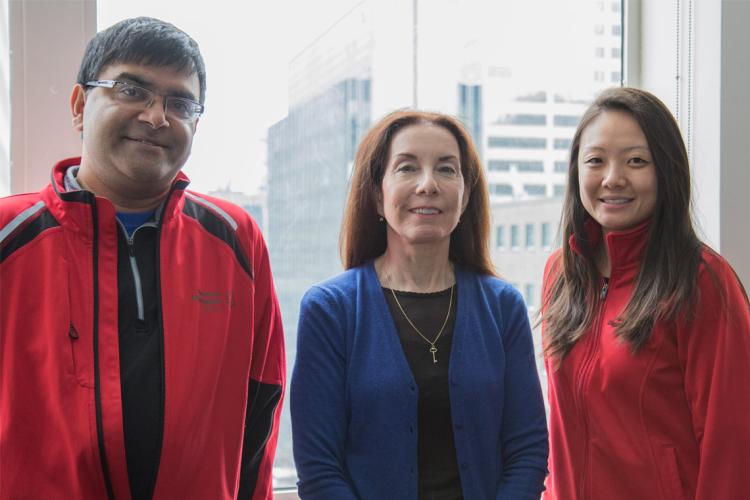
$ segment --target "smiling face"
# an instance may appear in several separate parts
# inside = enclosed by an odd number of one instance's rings
[[[450,131],[440,126],[420,123],[402,128],[392,139],[378,202],[378,212],[387,220],[387,245],[389,249],[399,246],[420,245],[445,245],[446,252],[450,243],[450,238],[469,199],[469,190],[465,185],[460,162],[461,155],[457,141]]]
[[[657,199],[657,177],[648,143],[642,130],[633,117],[624,111],[603,111],[582,131],[578,159],[578,175],[581,201],[586,210],[601,226],[604,233],[631,229],[652,215]]]
[[[171,182],[188,158],[197,123],[168,117],[164,113],[163,97],[159,97],[145,110],[129,108],[117,102],[114,97],[115,89],[101,88],[84,89],[77,84],[71,98],[74,128],[82,133],[83,141],[82,159],[79,177],[89,189],[104,197],[125,198],[155,196],[168,190]],[[171,67],[150,66],[135,64],[115,64],[104,68],[97,79],[122,81],[145,87],[160,95],[176,95],[197,101],[200,91],[197,75],[184,73]]]

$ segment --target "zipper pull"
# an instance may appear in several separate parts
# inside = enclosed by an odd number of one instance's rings
[[[79,335],[72,323],[71,322],[69,329],[69,336],[73,339],[78,339],[79,337]]]
[[[608,280],[605,280],[604,284],[601,290],[600,297],[602,300],[606,298],[608,290],[609,283]]]

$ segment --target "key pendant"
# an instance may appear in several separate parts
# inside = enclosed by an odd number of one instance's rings
[[[433,361],[434,364],[437,363],[436,355],[437,351],[437,349],[434,345],[430,347],[429,351],[432,353]]]

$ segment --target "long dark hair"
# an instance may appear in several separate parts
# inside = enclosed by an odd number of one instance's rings
[[[650,221],[644,255],[631,298],[615,323],[615,334],[630,344],[635,353],[649,340],[654,323],[659,320],[671,320],[693,300],[701,261],[702,244],[694,230],[691,213],[691,186],[688,156],[677,124],[667,107],[655,96],[645,91],[632,88],[613,88],[602,92],[584,114],[572,141],[569,164],[568,183],[561,216],[562,249],[551,269],[552,280],[544,291],[545,353],[560,361],[592,324],[598,300],[600,278],[595,263],[593,246],[586,236],[584,225],[589,217],[581,201],[578,177],[578,157],[582,132],[597,117],[605,111],[619,111],[627,113],[637,122],[646,137],[656,171],[657,199]],[[569,243],[572,236],[580,253],[573,251]]]
[[[362,139],[356,154],[348,199],[343,219],[340,240],[340,250],[342,262],[345,269],[353,268],[384,253],[387,245],[386,225],[380,222],[377,210],[377,198],[386,169],[391,142],[396,133],[407,126],[422,123],[443,127],[455,137],[459,147],[461,168],[465,184],[470,191],[468,204],[457,226],[451,234],[449,254],[451,261],[465,268],[483,274],[496,275],[489,254],[490,211],[488,190],[479,156],[470,135],[458,120],[448,115],[411,110],[400,110],[388,114],[375,124]]]

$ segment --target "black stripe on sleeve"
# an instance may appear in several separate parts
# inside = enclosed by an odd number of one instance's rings
[[[238,500],[248,500],[252,498],[257,484],[259,469],[273,425],[275,412],[278,406],[282,390],[280,385],[258,382],[251,379],[249,384],[248,395],[248,406],[244,431]]]
[[[195,202],[186,196],[183,213],[199,222],[207,231],[227,244],[233,251],[240,265],[251,278],[253,278],[253,273],[247,258],[240,246],[234,231],[222,218],[209,209]]]
[[[59,226],[59,224],[49,211],[44,210],[41,214],[23,227],[0,249],[0,262],[2,262],[17,250],[21,248],[32,241],[46,230]]]

